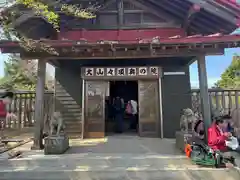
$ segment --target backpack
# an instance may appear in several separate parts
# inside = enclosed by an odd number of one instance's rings
[[[130,100],[127,104],[126,109],[126,113],[128,114],[132,114],[132,108]]]

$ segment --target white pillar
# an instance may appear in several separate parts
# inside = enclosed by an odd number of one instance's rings
[[[40,59],[38,60],[37,79],[36,91],[35,102],[35,113],[34,118],[35,122],[34,139],[34,143],[31,149],[42,149],[44,148],[43,143],[43,135],[44,117],[44,97],[45,85],[46,67],[46,60],[44,59]]]
[[[207,138],[207,130],[211,124],[211,110],[209,97],[208,90],[208,84],[207,77],[206,64],[205,55],[200,55],[202,56],[198,56],[198,61],[197,59],[198,64],[198,68],[199,82],[200,93],[201,103],[201,107],[204,123],[206,135]]]

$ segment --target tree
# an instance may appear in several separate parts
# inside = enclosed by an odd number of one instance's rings
[[[4,62],[4,76],[1,80],[0,78],[0,88],[3,89],[7,89],[11,90],[15,89],[28,90],[35,90],[36,83],[37,79],[36,71],[34,69],[30,71],[28,71],[25,65],[24,61],[21,61],[20,57],[15,55],[11,55],[8,60]]]
[[[240,88],[240,55],[235,54],[230,65],[229,66],[223,73],[221,76],[221,79],[216,83],[216,87],[232,89]]]

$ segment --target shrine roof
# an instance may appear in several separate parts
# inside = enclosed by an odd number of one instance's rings
[[[151,9],[161,12],[165,12],[167,15],[181,24],[184,24],[189,10],[191,6],[195,4],[200,5],[201,9],[194,18],[189,25],[190,30],[191,34],[199,34],[197,33],[205,34],[209,34],[219,32],[226,34],[233,32],[237,27],[240,27],[240,5],[234,0],[202,0],[200,3],[199,0],[162,0],[161,2],[158,0],[136,0],[138,1]],[[48,24],[46,23],[42,23],[35,18],[35,24],[33,24],[30,19],[25,22],[23,22],[19,28],[21,27],[23,32],[27,32],[35,35],[44,31],[49,31],[49,29],[45,28]],[[78,3],[82,0],[63,0],[60,2],[68,3],[70,4],[76,2]],[[112,0],[92,0],[100,3],[104,7],[107,2]],[[37,28],[29,28],[29,26],[33,26],[37,26],[37,24],[42,24]],[[5,8],[9,10],[9,7]],[[33,30],[35,32],[29,32]]]
[[[226,6],[227,7],[235,9],[239,11],[240,11],[240,1],[236,0],[213,0],[218,3]]]
[[[163,39],[159,39],[155,38],[144,40],[143,42],[135,41],[119,41],[121,42],[113,41],[93,42],[69,40],[44,40],[36,41],[29,45],[34,48],[27,50],[18,42],[8,41],[0,41],[0,48],[3,53],[20,53],[22,57],[31,59],[44,58],[52,59],[56,58],[61,59],[118,59],[131,58],[131,59],[142,58],[173,57],[179,57],[196,56],[200,54],[224,54],[224,48],[231,48],[240,47],[240,35],[225,35],[215,34],[210,36],[202,36],[198,35],[185,37],[172,37]]]
[[[126,45],[147,44],[171,45],[177,45],[198,44],[204,44],[225,43],[229,43],[233,42],[236,43],[240,43],[240,35],[236,34],[232,35],[224,35],[217,33],[218,34],[214,34],[206,36],[198,35],[183,37],[178,36],[172,37],[167,38],[155,37],[152,38],[133,41],[107,41],[91,42],[79,40],[40,40],[35,42],[40,42],[48,44],[54,47],[61,47],[82,46],[98,46],[113,45],[111,46]],[[0,48],[12,48],[19,47],[19,42],[15,41],[1,40],[0,43]],[[153,39],[159,39],[159,42],[154,41]],[[240,44],[237,45],[240,46]]]

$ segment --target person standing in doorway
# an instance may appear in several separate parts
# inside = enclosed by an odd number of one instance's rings
[[[116,131],[117,133],[121,133],[123,132],[124,122],[124,100],[118,96],[114,99],[113,105],[114,109],[114,117],[116,124]]]
[[[137,101],[133,100],[132,100],[128,101],[128,103],[126,109],[127,113],[131,115],[130,122],[131,120],[130,127],[132,129],[137,130],[138,124],[137,120],[138,106]]]

